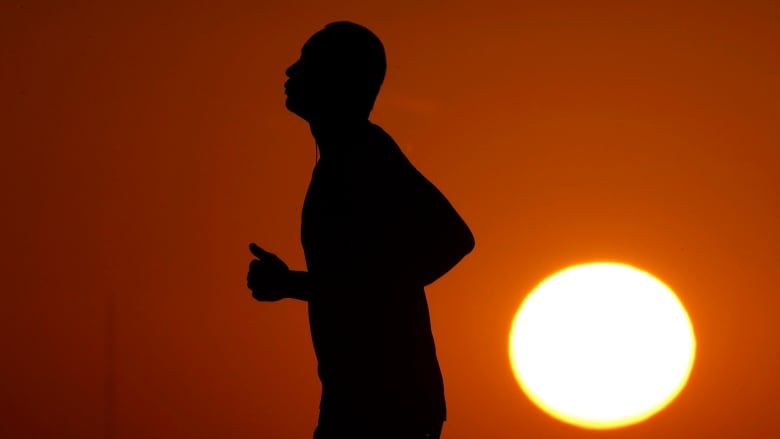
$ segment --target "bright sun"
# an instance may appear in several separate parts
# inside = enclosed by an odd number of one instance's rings
[[[515,316],[510,334],[510,357],[515,375],[522,389],[535,404],[554,418],[585,428],[604,429],[622,427],[642,421],[663,409],[678,395],[686,383],[692,368],[696,345],[691,323],[683,305],[667,286],[647,273],[627,265],[615,263],[590,263],[570,267],[548,277],[527,296]]]

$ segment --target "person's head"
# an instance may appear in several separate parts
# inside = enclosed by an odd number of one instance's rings
[[[372,109],[385,75],[386,63],[384,48],[380,40],[368,28],[349,22],[343,21],[328,24],[325,28],[314,34],[304,45],[299,59],[285,71],[289,79],[285,84],[287,97],[286,106],[291,111],[309,122],[332,118],[367,119]]]

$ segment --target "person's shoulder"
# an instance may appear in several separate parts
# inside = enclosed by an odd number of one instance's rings
[[[385,129],[378,125],[372,123],[369,138],[369,146],[366,151],[374,165],[397,172],[404,169],[413,168],[412,164],[396,141]]]

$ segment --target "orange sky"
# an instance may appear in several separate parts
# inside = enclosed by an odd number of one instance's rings
[[[300,208],[314,161],[314,145],[305,124],[284,109],[283,74],[308,36],[332,20],[349,19],[371,27],[385,43],[390,68],[373,119],[393,135],[412,160],[447,195],[472,228],[478,242],[474,254],[427,291],[448,400],[446,439],[544,437],[569,438],[764,438],[780,436],[780,336],[778,286],[780,282],[780,56],[780,9],[774,1],[712,2],[491,2],[305,1],[136,2],[30,2],[19,0],[0,3],[1,112],[2,264],[0,431],[2,437],[105,437],[107,414],[114,413],[116,438],[215,437],[308,438],[315,427],[319,388],[303,302],[254,303],[244,285],[251,240],[280,255],[294,268],[305,267],[299,240]],[[698,355],[688,387],[670,407],[643,424],[611,432],[591,432],[561,424],[536,409],[518,389],[505,350],[511,319],[525,294],[547,275],[568,265],[593,260],[620,260],[650,271],[675,289],[692,317],[698,339]],[[116,298],[116,387],[113,399],[106,392],[109,298]]]

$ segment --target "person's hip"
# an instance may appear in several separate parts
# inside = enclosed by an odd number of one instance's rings
[[[438,439],[440,438],[443,425],[443,421],[429,423],[427,426],[404,426],[403,423],[369,424],[362,423],[358,421],[353,423],[345,422],[340,424],[328,423],[320,423],[317,427],[314,433],[314,439]]]

